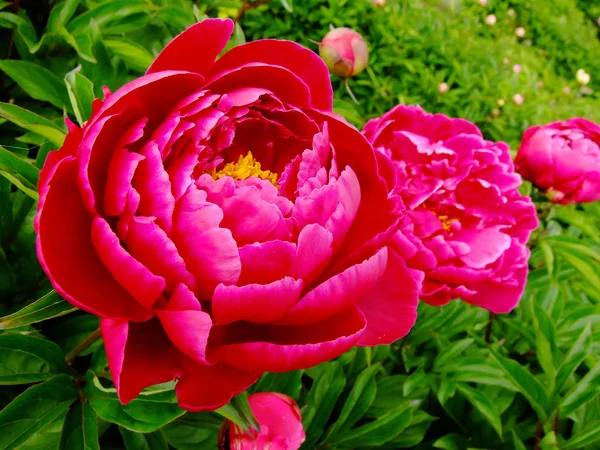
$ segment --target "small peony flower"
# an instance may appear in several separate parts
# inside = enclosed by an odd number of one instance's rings
[[[514,103],[518,105],[522,105],[524,102],[524,97],[520,94],[518,93],[514,95],[513,98]]]
[[[382,167],[390,166],[388,178],[394,187],[392,191],[402,196],[411,220],[396,236],[396,250],[402,253],[410,267],[425,273],[421,299],[431,304],[442,305],[457,297],[495,312],[507,312],[516,306],[523,291],[527,275],[529,251],[525,245],[531,233],[537,226],[535,208],[530,199],[521,195],[518,190],[522,178],[515,173],[508,145],[485,140],[476,126],[465,120],[449,118],[443,115],[426,113],[420,107],[399,105],[379,118],[367,122],[363,133],[388,160]]]
[[[512,69],[514,73],[520,73],[522,70],[522,66],[520,64],[517,64],[513,65]]]
[[[523,27],[519,27],[515,29],[515,35],[520,38],[522,38],[525,36],[526,32],[524,28]]]
[[[449,85],[447,83],[443,82],[438,85],[438,92],[442,94],[447,93],[449,89]]]
[[[503,64],[506,65],[508,65],[510,62],[509,58],[504,58],[503,60]]]
[[[245,432],[230,421],[226,421],[221,430],[220,443],[219,449],[224,450],[298,450],[305,439],[305,432],[303,428],[301,413],[295,401],[286,395],[267,392],[269,393],[256,393],[248,397],[250,408],[260,426],[260,431]]]
[[[579,84],[583,86],[585,86],[590,83],[591,78],[590,74],[585,71],[586,70],[580,69],[576,71],[576,79]]]
[[[367,46],[362,36],[358,33],[350,28],[342,27],[330,31],[322,40],[319,47],[319,52],[322,58],[331,72],[342,78],[347,78],[361,73],[367,66],[369,54]]]
[[[530,128],[524,133],[521,145],[515,160],[515,164],[519,173],[538,187],[549,194],[551,201],[563,204],[600,201],[600,126],[590,121],[580,118],[575,118],[560,122],[556,122],[543,126],[535,126]]]
[[[505,100],[503,99],[498,99],[497,102],[498,106],[503,107],[505,104]]]
[[[492,26],[496,24],[497,20],[496,16],[493,14],[489,14],[485,19],[485,23],[488,25]]]
[[[386,180],[377,172],[378,155],[360,132],[332,114],[332,89],[326,65],[315,53],[290,41],[258,40],[223,51],[235,27],[231,20],[207,19],[188,28],[165,47],[144,75],[93,104],[93,115],[81,129],[69,122],[69,133],[61,150],[50,153],[40,174],[38,213],[35,220],[38,259],[54,287],[68,302],[101,318],[101,328],[111,374],[120,400],[126,404],[148,386],[178,380],[175,389],[181,408],[193,411],[217,409],[257,380],[262,373],[303,369],[337,357],[355,345],[368,346],[390,343],[408,332],[415,320],[419,286],[401,258],[385,244],[405,214],[399,197],[389,197]],[[389,282],[400,276],[405,278],[400,286]]]

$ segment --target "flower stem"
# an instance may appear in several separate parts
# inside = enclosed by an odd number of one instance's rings
[[[101,329],[99,328],[93,332],[87,337],[83,341],[67,354],[65,358],[68,364],[71,364],[76,357],[82,352],[93,344],[97,340],[101,337]]]
[[[344,81],[345,86],[348,93],[354,102],[354,103],[358,105],[359,103],[355,96],[354,95],[351,89],[347,77]]]

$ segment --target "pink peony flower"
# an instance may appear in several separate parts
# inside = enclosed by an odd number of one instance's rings
[[[493,14],[489,14],[491,15],[486,16],[485,21],[486,24],[492,26],[496,24],[497,20],[496,16]]]
[[[382,245],[404,215],[401,199],[388,196],[385,180],[377,172],[377,155],[362,134],[331,113],[332,91],[326,66],[314,53],[290,41],[262,40],[235,47],[217,59],[233,31],[233,21],[210,19],[194,25],[173,40],[154,61],[146,75],[129,83],[102,101],[95,100],[93,115],[81,130],[69,122],[70,131],[62,148],[50,154],[40,176],[40,200],[36,221],[38,258],[56,290],[74,305],[99,317],[112,377],[121,401],[127,403],[148,386],[178,379],[176,390],[182,408],[195,411],[217,409],[257,380],[262,373],[307,368],[341,355],[353,346],[389,343],[408,333],[416,317],[418,286],[398,254]]]
[[[305,432],[302,425],[302,419],[300,410],[294,400],[285,395],[277,393],[255,393],[248,398],[251,409],[260,426],[260,432],[247,433],[231,422],[227,421],[221,431],[221,440],[220,449],[225,450],[298,450],[305,439]]]
[[[600,126],[583,118],[575,118],[562,122],[556,122],[543,126],[535,126],[530,128],[524,133],[521,145],[515,160],[516,168],[522,176],[549,194],[550,199],[554,202],[563,204],[600,201]]]
[[[520,177],[514,171],[507,144],[486,141],[477,127],[468,121],[427,113],[417,106],[399,105],[381,117],[367,122],[363,132],[376,148],[390,160],[387,175],[393,193],[401,194],[413,222],[396,235],[396,250],[405,256],[410,267],[426,272],[421,299],[433,305],[442,305],[457,297],[497,313],[511,311],[519,301],[527,276],[529,251],[525,244],[537,223],[534,205],[530,199],[519,194]]]
[[[362,36],[358,33],[350,28],[343,27],[334,29],[327,33],[321,42],[319,47],[319,51],[321,56],[332,73],[342,78],[347,78],[359,74],[366,68],[368,61],[368,48]]]

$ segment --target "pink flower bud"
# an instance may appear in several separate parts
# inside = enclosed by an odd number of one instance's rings
[[[523,27],[519,27],[515,29],[515,35],[520,38],[522,38],[525,36],[526,32],[524,28]]]
[[[493,14],[489,14],[485,19],[485,23],[488,25],[492,26],[496,24],[497,19],[495,15]]]
[[[514,95],[513,98],[514,103],[518,105],[522,105],[524,102],[524,97],[520,94],[518,93]]]
[[[539,87],[540,89],[544,87],[544,82],[542,81],[538,81],[536,85],[538,89]]]
[[[515,15],[515,10],[513,9],[509,9],[508,11],[508,15],[512,17],[513,16]]]
[[[522,68],[520,64],[514,64],[512,70],[513,68],[513,72],[518,73],[520,73],[522,70]]]
[[[438,85],[438,92],[442,94],[448,92],[449,88],[448,84],[444,82]]]
[[[485,7],[487,4],[487,0],[478,0],[478,2],[480,5]]]
[[[509,58],[504,58],[503,60],[503,64],[506,65],[508,65],[510,62]]]
[[[337,28],[327,33],[321,42],[319,49],[320,55],[332,73],[342,78],[347,78],[359,74],[366,68],[368,61],[368,48],[362,36],[350,28],[343,27]]]

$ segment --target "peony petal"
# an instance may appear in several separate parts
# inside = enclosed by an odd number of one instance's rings
[[[206,348],[210,331],[212,326],[212,321],[210,316],[201,310],[200,304],[192,292],[185,285],[180,284],[175,290],[165,309],[157,310],[156,313],[167,335],[173,344],[180,350],[194,360],[208,365],[206,358]]]
[[[160,296],[165,287],[165,280],[161,277],[155,275],[127,252],[120,244],[119,239],[105,219],[97,217],[93,219],[91,230],[92,242],[100,258],[106,267],[120,284],[139,302],[148,309],[152,308],[153,304]]]
[[[423,278],[423,274],[419,272],[415,273],[407,268],[406,263],[393,250],[389,250],[385,273],[371,291],[365,293],[358,306],[366,317],[367,326],[357,345],[366,346],[371,346],[391,343],[404,336],[410,331],[416,320],[419,295]]]
[[[298,300],[303,286],[302,280],[297,280],[290,277],[286,277],[265,285],[259,284],[249,284],[241,287],[233,286],[218,285],[214,292],[212,304],[212,313],[216,324],[221,325],[243,320],[254,323],[267,323],[275,320],[287,313]]]
[[[228,403],[232,397],[245,390],[259,379],[261,373],[252,373],[222,363],[218,363],[212,366],[208,366],[195,362],[188,358],[184,358],[183,373],[176,387],[176,392],[181,408],[194,412],[214,410]]]
[[[212,66],[219,54],[225,47],[233,31],[234,25],[230,19],[225,20],[217,19],[206,19],[193,25],[177,36],[164,48],[148,69],[147,74],[167,70],[178,70],[203,74]]]
[[[356,307],[320,322],[305,326],[277,326],[261,324],[247,324],[241,322],[225,327],[224,334],[234,341],[234,343],[225,343],[214,348],[214,358],[243,370],[262,372],[283,372],[308,368],[339,356],[351,348],[358,340],[366,325],[363,314]],[[239,336],[241,342],[235,343],[235,337]],[[256,341],[249,342],[250,338]]]
[[[239,285],[244,285],[252,283],[267,284],[273,282],[282,278],[289,274],[295,278],[302,278],[299,274],[299,270],[290,270],[296,259],[296,244],[284,241],[276,240],[262,243],[256,243],[243,246],[239,249],[239,253],[242,267]],[[306,254],[309,250],[305,248],[303,260],[309,257]],[[311,251],[314,247],[309,247]]]
[[[264,63],[268,65],[285,67],[305,82],[311,93],[311,106],[317,109],[330,111],[332,107],[333,95],[328,69],[321,59],[313,52],[291,41],[268,39],[262,39],[234,47],[221,57],[209,70],[208,76],[213,77],[218,73],[223,72],[251,63],[257,62]]]
[[[144,308],[117,282],[98,257],[91,240],[92,217],[87,210],[77,188],[77,163],[70,158],[66,158],[56,165],[53,173],[48,171],[45,184],[40,187],[40,198],[35,225],[38,234],[36,242],[38,257],[43,268],[57,291],[75,306],[98,316],[138,320],[146,320],[152,314]]]
[[[185,262],[188,269],[194,276],[196,280],[201,300],[211,299],[214,288],[220,283],[233,284],[238,282],[241,271],[241,263],[236,243],[229,230],[218,227],[224,215],[219,207],[206,201],[206,192],[198,190],[192,185],[185,196],[176,204],[173,225],[173,240]]]
[[[466,243],[470,248],[470,252],[459,257],[467,266],[477,269],[482,269],[494,262],[511,246],[511,238],[506,234],[494,229],[489,228],[481,230],[474,230],[464,229],[454,234],[452,239]]]
[[[289,272],[292,277],[304,279],[305,286],[310,285],[322,272],[329,262],[333,253],[332,246],[333,240],[333,236],[331,232],[322,226],[317,224],[309,224],[300,231],[298,238],[297,256],[293,266]]]
[[[157,319],[139,323],[104,318],[101,322],[101,328],[110,370],[121,403],[125,404],[137,397],[144,388],[173,380],[181,374],[180,363],[181,355],[176,348],[172,345]]]

